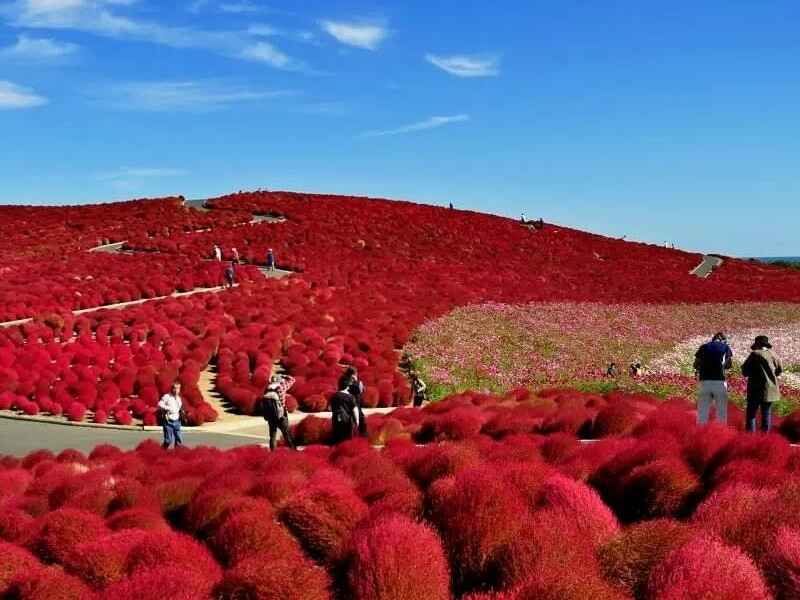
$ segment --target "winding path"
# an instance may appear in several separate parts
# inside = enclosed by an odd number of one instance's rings
[[[711,255],[704,255],[701,263],[689,273],[701,279],[705,279],[709,277],[715,269],[719,268],[723,263],[723,259],[717,256]]]

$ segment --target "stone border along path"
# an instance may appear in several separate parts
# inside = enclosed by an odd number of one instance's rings
[[[719,268],[724,263],[723,259],[717,256],[709,255],[704,255],[701,263],[689,273],[701,279],[705,279],[709,277],[715,269]]]

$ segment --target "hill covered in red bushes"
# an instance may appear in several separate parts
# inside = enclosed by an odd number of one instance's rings
[[[800,301],[800,273],[776,267],[729,259],[706,281],[688,274],[700,261],[700,255],[603,237],[548,223],[540,230],[497,216],[386,200],[276,192],[253,192],[210,200],[210,212],[193,211],[178,198],[67,208],[0,207],[0,248],[5,258],[0,293],[3,320],[35,316],[33,323],[0,330],[0,408],[68,415],[81,420],[89,410],[95,420],[154,422],[154,400],[176,379],[183,383],[193,424],[217,417],[196,388],[200,372],[216,363],[218,390],[241,411],[251,413],[276,362],[297,378],[291,401],[308,412],[323,410],[343,366],[356,365],[368,387],[367,406],[403,405],[409,401],[409,386],[398,369],[398,351],[422,323],[464,305],[483,302],[575,301],[668,303],[761,300]],[[272,281],[240,268],[240,287],[222,294],[175,298],[117,311],[102,311],[75,317],[69,311],[221,283],[221,266],[209,261],[214,243],[220,245],[228,258],[234,246],[248,263],[264,264],[267,247],[274,249],[279,266],[297,272],[290,280]],[[126,254],[100,256],[86,252],[95,245],[125,241]],[[284,222],[249,223],[253,214],[282,215]]]

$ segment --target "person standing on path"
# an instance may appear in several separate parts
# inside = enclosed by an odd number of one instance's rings
[[[266,261],[266,266],[267,270],[272,271],[276,271],[276,265],[275,256],[273,252],[272,248],[269,248],[267,252]]]
[[[413,403],[414,407],[421,407],[427,399],[427,387],[425,383],[416,372],[412,371],[410,374],[411,378],[411,385],[413,397]]]
[[[225,283],[227,288],[231,289],[234,287],[235,281],[235,270],[233,261],[231,261],[226,268],[224,273],[225,277]]]
[[[342,387],[340,384],[340,389],[331,397],[330,404],[332,415],[333,443],[336,444],[352,439],[358,429],[357,406],[356,399],[347,387]]]
[[[340,390],[345,388],[355,398],[355,416],[358,434],[363,437],[368,436],[366,420],[363,411],[363,399],[366,389],[364,384],[358,377],[357,370],[351,365],[340,378],[338,386]]]
[[[177,384],[173,383],[169,393],[163,395],[158,404],[158,408],[162,411],[162,424],[164,439],[162,446],[165,450],[174,445],[176,448],[182,445],[181,428],[181,419],[182,401],[180,397],[180,390]]]
[[[697,421],[700,426],[708,423],[711,404],[716,406],[716,421],[723,424],[727,424],[727,416],[728,394],[726,379],[726,371],[731,369],[733,354],[723,333],[719,332],[713,336],[712,340],[700,346],[695,355],[694,366],[699,382],[697,401]]]
[[[231,251],[232,253],[232,261],[237,264],[241,263],[240,262],[240,255],[237,249],[238,248],[233,247]]]
[[[295,382],[294,378],[290,376],[273,375],[262,400],[262,414],[268,425],[269,449],[275,451],[277,431],[280,430],[284,440],[291,449],[297,450],[290,432],[288,413],[285,404],[285,395]]]
[[[220,263],[222,260],[222,253],[221,248],[217,245],[215,243],[213,251],[215,260],[219,261]]]
[[[758,335],[751,348],[752,352],[741,366],[742,373],[747,379],[746,431],[754,432],[756,428],[757,413],[761,412],[761,432],[770,432],[771,424],[771,410],[774,402],[780,400],[780,393],[778,379],[783,370],[780,360],[772,351],[772,347],[767,336]]]

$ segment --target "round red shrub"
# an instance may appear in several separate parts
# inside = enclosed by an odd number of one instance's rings
[[[131,529],[146,530],[152,530],[156,531],[169,529],[169,525],[160,513],[146,508],[133,508],[119,511],[107,518],[107,524],[109,528],[115,531],[119,531]]]
[[[277,558],[266,563],[258,556],[240,563],[226,572],[223,580],[217,588],[216,595],[222,600],[330,600],[332,583],[326,571],[305,558]]]
[[[647,597],[656,600],[673,600],[693,598],[713,598],[717,600],[770,600],[771,596],[761,574],[747,555],[736,548],[729,546],[711,537],[701,536],[694,539],[672,553],[653,569],[649,580]]]
[[[175,600],[196,600],[210,598],[213,590],[218,581],[218,573],[205,574],[197,570],[187,570],[180,566],[173,566],[167,561],[163,565],[138,572],[132,576],[109,586],[97,594],[96,600],[163,600],[167,598]]]
[[[669,519],[659,519],[635,524],[621,531],[596,551],[599,561],[606,578],[626,593],[637,598],[643,598],[652,569],[664,560],[669,553],[685,544],[696,534],[690,527],[678,521]]]
[[[23,600],[66,600],[91,599],[93,595],[91,589],[78,578],[67,574],[59,568],[55,567],[36,569],[26,572],[14,581],[8,593],[10,598],[19,598]]]
[[[274,520],[271,514],[253,510],[245,513],[232,512],[221,525],[210,542],[211,547],[222,562],[231,567],[251,557],[257,556],[267,561],[279,558],[301,557],[302,551],[299,544],[282,525]]]
[[[65,561],[64,566],[66,570],[81,578],[94,588],[103,588],[126,577],[128,557],[132,549],[142,541],[147,533],[137,530],[128,530],[107,535],[77,546],[69,555]]]
[[[406,517],[394,515],[376,521],[367,526],[356,530],[353,537],[353,551],[348,573],[348,581],[351,594],[355,600],[393,600],[401,598],[408,600],[450,600],[450,579],[448,566],[440,539],[431,529]]]
[[[783,527],[777,532],[774,543],[770,548],[764,560],[764,573],[778,600],[789,600],[800,597],[800,532],[795,528]]]
[[[327,418],[322,418],[311,415],[301,420],[293,429],[293,436],[297,444],[301,445],[328,444],[332,441],[332,427],[331,420]]]
[[[592,437],[597,438],[608,437],[618,435],[625,435],[631,432],[641,419],[633,405],[625,401],[617,401],[609,404],[600,410],[595,417],[592,427]]]
[[[0,596],[6,593],[14,580],[23,575],[38,570],[42,566],[38,559],[32,554],[26,550],[13,544],[0,541],[0,584]]]
[[[680,516],[686,511],[690,501],[700,488],[700,483],[694,472],[681,460],[672,458],[650,462],[635,468],[626,475],[622,483],[622,502],[613,507],[623,521],[628,522],[661,517]]]
[[[327,562],[336,562],[341,559],[347,542],[354,527],[367,513],[367,505],[350,489],[338,486],[324,484],[302,490],[294,496],[284,505],[279,514],[280,519],[300,541],[313,558]]]
[[[86,406],[83,404],[78,402],[74,402],[70,404],[66,412],[66,415],[70,421],[76,422],[80,422],[84,420],[87,410]]]
[[[39,518],[36,524],[38,531],[32,542],[32,546],[35,552],[45,561],[62,563],[73,550],[79,545],[94,540],[108,532],[105,522],[102,518],[95,514],[73,508],[62,508],[46,514]]]
[[[168,531],[150,531],[145,533],[140,541],[130,550],[126,567],[130,574],[162,568],[166,565],[179,568],[185,572],[193,572],[201,575],[205,578],[217,581],[221,578],[221,568],[205,546],[185,534]]]

